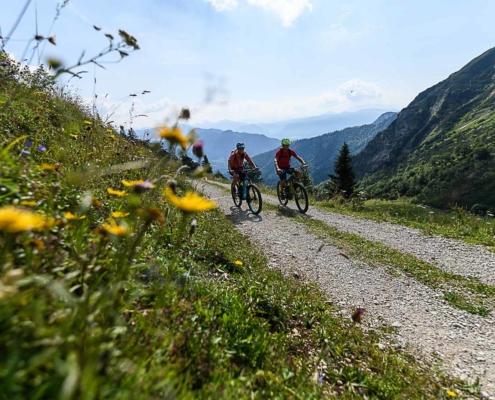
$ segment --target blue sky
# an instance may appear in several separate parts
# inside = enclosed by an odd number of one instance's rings
[[[495,4],[494,0],[419,0],[413,1],[359,0],[70,0],[62,10],[52,32],[57,37],[57,47],[47,43],[43,57],[55,56],[70,64],[75,62],[84,49],[89,56],[98,53],[108,42],[103,33],[116,34],[121,28],[137,38],[141,49],[117,64],[105,64],[107,70],[86,66],[89,73],[81,80],[71,80],[70,85],[83,97],[91,101],[94,89],[98,96],[97,107],[104,116],[110,107],[130,94],[150,90],[149,94],[125,99],[111,118],[120,124],[130,124],[129,111],[134,100],[133,115],[147,114],[133,119],[133,127],[155,126],[173,117],[182,106],[190,106],[194,121],[231,119],[248,122],[262,122],[334,112],[353,111],[365,108],[401,109],[409,104],[418,93],[444,79],[474,58],[495,45],[493,19]],[[47,35],[55,14],[56,0],[31,0],[28,10],[5,49],[17,59],[21,58],[27,42],[35,33],[36,11],[39,34]],[[10,31],[26,0],[0,0],[0,26],[4,37]],[[36,54],[30,64],[36,65],[38,61]],[[102,27],[101,31],[94,30],[92,24]],[[97,85],[93,86],[93,74],[96,74]]]

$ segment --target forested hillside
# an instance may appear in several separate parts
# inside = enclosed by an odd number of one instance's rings
[[[435,206],[444,207],[455,204],[486,210],[495,206],[495,159],[495,145],[493,140],[495,133],[495,92],[494,77],[495,49],[490,49],[441,82],[419,94],[410,105],[400,112],[395,122],[387,129],[375,137],[354,160],[356,171],[370,195],[394,198],[401,196],[408,196]]]
[[[358,153],[373,137],[386,128],[395,120],[397,114],[393,112],[383,113],[373,124],[347,128],[339,131],[329,133],[312,138],[299,140],[292,143],[291,148],[299,154],[311,167],[310,172],[316,184],[328,179],[328,174],[334,172],[333,165],[338,153],[344,142],[348,143],[352,154]],[[274,186],[278,180],[277,176],[274,169],[273,160],[276,149],[270,150],[272,151],[257,155],[254,159],[262,171],[264,183],[270,186]],[[294,160],[294,167],[299,164],[297,160]]]

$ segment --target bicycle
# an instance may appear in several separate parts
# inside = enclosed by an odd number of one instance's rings
[[[297,207],[301,213],[305,213],[308,209],[309,205],[308,196],[307,192],[303,184],[299,182],[295,182],[295,172],[299,172],[299,169],[294,168],[294,172],[289,175],[291,175],[286,181],[284,188],[284,197],[280,190],[280,186],[281,185],[277,184],[277,196],[281,205],[286,206],[289,200],[294,199],[296,203]],[[308,166],[306,165],[300,168],[308,168]]]
[[[243,179],[239,181],[237,185],[231,187],[231,192],[234,203],[237,207],[241,207],[243,200],[246,200],[250,210],[254,215],[258,215],[262,210],[262,198],[261,193],[257,186],[253,184],[247,173],[254,170],[252,169],[245,169],[241,171],[245,174],[243,174]]]

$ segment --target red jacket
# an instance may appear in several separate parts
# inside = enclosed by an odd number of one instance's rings
[[[234,170],[237,169],[243,169],[244,161],[245,160],[251,164],[253,164],[253,163],[250,157],[245,151],[243,155],[239,153],[237,149],[233,151],[232,152],[229,158],[228,163],[230,167],[230,169]]]

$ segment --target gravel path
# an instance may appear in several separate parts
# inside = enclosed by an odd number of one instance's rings
[[[450,373],[472,382],[479,378],[483,388],[482,396],[495,400],[495,317],[484,318],[451,307],[442,298],[442,293],[425,286],[403,275],[392,276],[380,267],[374,268],[343,256],[339,249],[326,244],[308,231],[303,223],[299,223],[278,212],[264,211],[258,216],[252,215],[245,204],[240,209],[234,206],[231,198],[220,188],[200,183],[198,189],[217,201],[220,207],[233,222],[238,230],[255,242],[269,259],[269,267],[278,269],[287,274],[296,271],[303,279],[317,282],[347,318],[351,310],[358,306],[366,308],[364,325],[371,328],[385,324],[397,327],[397,347],[411,346],[421,351],[430,358],[434,357],[443,360],[442,366]],[[395,225],[358,219],[333,213],[319,211],[311,207],[307,215],[347,232],[358,234],[370,240],[378,241],[427,261],[431,262],[433,256],[438,266],[466,276],[476,276],[489,284],[495,281],[488,271],[494,264],[493,256],[482,248],[436,237],[423,237],[415,230]],[[263,202],[278,203],[274,197],[263,194]],[[383,345],[385,352],[388,344]]]

